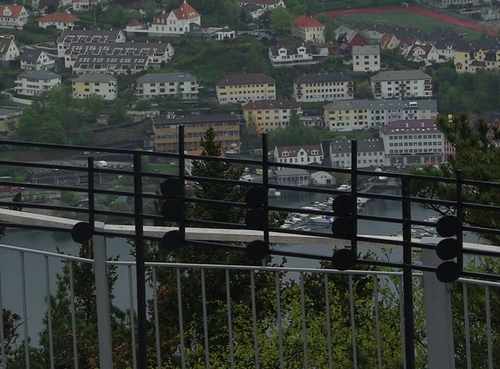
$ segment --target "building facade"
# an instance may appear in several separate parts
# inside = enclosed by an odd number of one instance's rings
[[[15,83],[15,91],[17,94],[29,96],[34,96],[49,90],[56,85],[61,82],[61,76],[57,74],[47,70],[26,70],[17,76]]]
[[[21,69],[25,70],[29,69],[33,70],[52,69],[55,65],[55,61],[50,57],[43,50],[37,49],[33,49],[26,47],[21,55],[20,60],[20,65]]]
[[[183,100],[194,100],[198,99],[198,87],[196,77],[186,72],[176,72],[174,73],[149,73],[139,77],[136,81],[135,94],[139,100],[147,100],[157,98],[177,97]]]
[[[374,139],[357,139],[357,167],[361,168],[378,167],[385,164],[385,159],[384,144],[382,139],[372,138]],[[330,144],[329,148],[330,150],[331,167],[352,168],[352,146],[351,148],[352,140],[342,139],[340,140],[333,140]]]
[[[313,50],[310,44],[305,43],[301,45],[280,45],[282,46],[275,45],[270,47],[269,50],[268,55],[272,65],[274,68],[287,67],[291,67],[299,65],[305,65],[316,64],[319,62],[314,59]]]
[[[321,144],[316,145],[290,146],[275,146],[274,151],[274,161],[281,163],[298,164],[306,165],[309,164],[315,164],[322,165],[324,157],[323,149]]]
[[[126,42],[126,37],[122,31],[118,30],[64,30],[56,42],[57,44],[58,58],[64,58],[67,50],[71,44],[75,43],[84,44],[90,44],[94,45],[98,44],[121,43]]]
[[[380,70],[380,45],[366,45],[364,46],[353,46],[352,51],[352,56],[353,72],[376,72]]]
[[[325,101],[348,100],[353,99],[354,95],[353,79],[348,75],[341,73],[319,73],[317,74],[307,74],[295,78],[293,83],[294,91],[294,98],[299,102],[318,102]]]
[[[196,11],[193,7],[185,1],[177,8],[170,12],[166,12],[154,17],[148,30],[148,33],[152,36],[166,36],[164,35],[177,36],[182,35],[190,31],[190,24],[196,24],[201,26],[201,14]]]
[[[215,86],[216,90],[216,94],[219,104],[242,104],[249,101],[262,100],[276,100],[276,89],[275,80],[263,73],[258,73],[255,74],[226,75],[216,82]]]
[[[21,5],[10,4],[6,5],[0,5],[0,27],[7,28],[15,28],[13,27],[22,28],[28,21],[29,13],[25,7]]]
[[[102,73],[97,74],[93,73],[84,73],[72,82],[73,97],[79,99],[87,99],[92,93],[102,97],[105,100],[109,101],[114,100],[117,96],[117,79],[109,75]]]
[[[310,43],[318,43],[322,44],[325,43],[325,39],[324,32],[325,27],[322,23],[311,17],[303,15],[298,18],[294,20],[292,28],[292,35],[301,39],[302,41]]]
[[[38,20],[39,27],[46,28],[50,26],[54,26],[58,29],[62,30],[69,29],[74,27],[76,22],[80,21],[80,19],[68,13],[64,12],[54,12],[43,17]]]
[[[256,125],[258,132],[265,133],[288,126],[293,109],[300,117],[301,111],[299,103],[294,100],[259,100],[257,101],[251,101],[243,105],[243,115],[247,124],[252,120]]]
[[[406,98],[431,97],[433,93],[432,86],[432,78],[425,73],[419,70],[406,70],[402,71],[384,71],[379,73],[371,78],[371,85],[373,97],[376,99]]]
[[[234,114],[220,114],[218,115],[194,115],[178,117],[152,117],[155,140],[155,151],[177,153],[179,150],[179,126],[184,126],[184,139],[186,151],[198,150],[200,147],[200,141],[208,128],[213,126],[216,136],[215,141],[220,143],[225,151],[234,147],[239,147],[240,141],[240,119],[238,115]]]
[[[11,61],[16,60],[20,55],[20,51],[14,40],[8,37],[0,37],[0,60],[3,64],[7,64]]]

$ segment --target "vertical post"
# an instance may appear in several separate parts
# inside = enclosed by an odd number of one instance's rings
[[[352,212],[351,216],[352,220],[351,246],[351,250],[354,256],[357,258],[357,185],[358,187],[357,174],[358,167],[357,164],[358,158],[357,140],[352,140],[351,143],[351,206]]]
[[[142,171],[140,153],[133,154],[134,174],[134,196],[135,234],[136,268],[137,298],[138,330],[138,369],[147,369],[147,359],[146,312],[145,261],[142,211],[143,213],[142,200],[142,179],[141,175]]]
[[[93,239],[94,257],[94,267],[96,295],[97,320],[98,326],[99,357],[100,369],[107,369],[113,367],[112,347],[111,321],[110,314],[109,285],[108,280],[106,242],[104,236],[94,235]],[[103,222],[96,222],[94,226],[94,230],[102,231],[104,226]]]
[[[405,336],[405,351],[406,369],[415,369],[414,336],[413,296],[412,279],[412,258],[411,235],[411,219],[410,182],[409,178],[405,176],[402,180],[402,196],[403,238],[403,297]]]
[[[434,272],[423,272],[423,279],[427,341],[428,369],[450,368],[451,369],[455,368],[453,339],[451,295],[449,284],[443,283],[438,280]],[[422,249],[422,263],[427,266],[437,267],[441,261],[434,250],[430,249]],[[424,237],[420,242],[431,245],[437,243],[442,239],[435,237]]]
[[[269,199],[268,195],[269,187],[269,166],[268,149],[269,151],[268,144],[268,139],[267,134],[263,133],[262,136],[262,148],[263,154],[262,152],[263,166],[263,187],[265,191],[264,209],[266,218],[263,229],[264,233],[264,242],[269,246]]]

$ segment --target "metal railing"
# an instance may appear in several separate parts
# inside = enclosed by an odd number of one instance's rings
[[[151,358],[169,357],[171,367],[193,367],[187,360],[195,353],[205,353],[205,365],[215,367],[210,356],[218,350],[210,349],[211,339],[196,340],[188,335],[211,337],[204,322],[223,315],[220,307],[224,299],[217,300],[219,308],[213,316],[202,308],[201,317],[194,315],[200,325],[189,329],[179,324],[177,343],[157,330],[155,341],[156,353],[151,353],[151,327],[173,318],[168,314],[156,319],[161,305],[150,293],[170,288],[168,303],[177,300],[178,322],[189,321],[193,316],[186,317],[182,284],[169,285],[169,281],[182,279],[181,269],[186,267],[174,263],[175,273],[148,291],[147,286],[156,284],[157,274],[164,278],[163,266],[149,264],[146,253],[152,244],[158,254],[164,247],[168,254],[187,245],[200,249],[222,250],[246,254],[254,265],[269,257],[292,257],[324,261],[340,271],[355,268],[373,269],[382,277],[387,270],[402,274],[392,289],[398,291],[397,304],[400,313],[402,349],[400,362],[407,368],[414,368],[424,356],[421,347],[429,352],[426,335],[417,336],[420,310],[416,310],[414,296],[418,294],[414,273],[423,273],[450,282],[465,277],[496,283],[500,278],[495,271],[464,268],[464,258],[498,257],[495,248],[463,246],[463,231],[497,236],[500,231],[490,226],[472,226],[462,222],[464,210],[479,210],[496,215],[499,209],[489,204],[463,202],[462,193],[485,187],[500,188],[500,184],[463,180],[458,172],[456,178],[441,178],[389,172],[383,174],[402,191],[396,195],[372,191],[373,181],[381,173],[368,170],[358,170],[356,160],[351,169],[329,168],[318,165],[305,166],[272,162],[265,154],[261,160],[240,158],[200,157],[184,154],[182,138],[180,154],[146,152],[115,149],[101,149],[98,159],[107,158],[108,167],[96,166],[94,157],[57,163],[14,160],[0,160],[1,166],[26,177],[22,180],[14,181],[0,179],[0,186],[9,186],[17,191],[27,190],[31,200],[18,203],[5,198],[0,205],[14,210],[1,211],[7,229],[61,230],[72,234],[75,240],[85,243],[93,237],[95,252],[106,249],[95,245],[96,240],[105,237],[129,238],[134,245],[135,269],[135,311],[131,310],[128,323],[122,320],[119,326],[113,321],[98,322],[99,329],[109,326],[109,330],[99,331],[101,367],[117,366],[115,349],[109,345],[111,330],[130,325],[133,359],[124,360],[144,369]],[[324,367],[312,361],[325,355],[309,354],[312,344],[307,338],[311,324],[306,320],[309,302],[315,300],[307,296],[301,274],[298,270],[299,307],[291,306],[289,311],[280,310],[279,318],[266,321],[268,330],[260,330],[259,290],[250,287],[246,306],[238,306],[252,322],[248,335],[239,336],[233,331],[235,320],[232,302],[231,288],[226,288],[225,326],[216,336],[225,338],[215,347],[227,347],[227,352],[219,358],[234,367],[238,367],[239,344],[244,340],[253,339],[253,365],[264,367],[261,340],[271,337],[277,338],[276,358],[283,366],[286,359],[297,360],[297,341],[302,343],[301,367]],[[412,237],[412,226],[440,227],[436,224],[412,218],[412,204],[430,204],[436,208],[451,207],[455,215],[446,217],[452,224],[443,226],[459,252],[452,257],[454,261],[437,264],[415,255],[416,251],[435,254],[436,244],[419,242]],[[326,171],[341,178],[350,178],[351,190],[347,193],[333,188],[310,186],[296,187],[272,182],[277,167],[315,171]],[[262,181],[249,183],[238,180],[194,176],[185,174],[186,162],[194,160],[262,168]],[[269,221],[269,215],[282,212],[335,218],[330,232],[300,229],[284,229]],[[277,206],[270,204],[267,194],[270,187],[277,190],[305,194],[312,193],[334,198],[328,209],[303,209],[289,204]],[[423,180],[431,183],[448,183],[455,189],[456,201],[412,196],[411,185]],[[361,196],[369,199],[390,201],[400,205],[401,215],[397,218],[359,213],[356,200]],[[233,201],[222,198],[201,198],[191,194],[185,185],[190,183],[197,188],[218,184],[246,194],[246,201]],[[1,141],[4,152],[21,148],[64,152],[68,155],[97,150],[86,147]],[[198,206],[239,210],[246,220],[220,221],[199,218],[186,211]],[[401,249],[403,255],[402,260],[376,260],[358,255],[358,247],[361,243]],[[381,237],[357,234],[358,221],[389,224],[402,229],[400,237]],[[307,244],[328,244],[332,246],[332,255],[324,256],[308,251],[295,252],[272,246],[272,242],[287,243],[292,241]],[[301,328],[294,327],[294,348],[288,354],[281,342],[283,325],[295,320],[289,318],[300,311]],[[178,161],[177,173],[163,174],[144,162],[144,157],[166,163],[173,159]],[[287,268],[249,267],[253,272],[242,278],[251,287],[260,273],[284,273]],[[342,343],[352,349],[351,363],[361,360],[356,331],[349,332],[350,343]],[[113,320],[109,304],[96,297],[97,318]],[[88,206],[70,205],[58,202],[68,191]],[[107,270],[101,254],[101,263],[94,266],[97,280],[107,279]],[[493,362],[494,333],[486,337],[490,368]],[[348,302],[351,320],[356,318],[354,311],[360,306],[350,291]],[[332,333],[327,331],[321,348],[334,351],[338,345],[331,343]],[[109,295],[109,283],[95,283],[96,295]],[[28,212],[49,213],[61,216],[57,222],[41,215],[29,216]],[[234,280],[227,281],[228,265],[224,265],[225,277],[216,281],[230,287]],[[491,333],[494,322],[489,311],[484,328]],[[120,223],[132,222],[132,227],[108,226],[117,217]],[[148,224],[171,223],[171,228],[148,228]],[[194,236],[192,227],[205,227],[204,234]],[[448,298],[441,290],[439,300],[445,309]],[[26,340],[26,363],[33,351]],[[48,331],[46,347],[55,346]],[[351,157],[357,158],[357,146],[353,143]],[[263,153],[268,152],[267,141],[263,136]],[[275,293],[274,306],[278,309],[280,297]],[[331,323],[330,310],[325,308],[326,319]],[[124,197],[129,206],[117,206]],[[367,301],[375,301],[380,294],[375,293]],[[49,327],[52,319],[49,313],[46,319]],[[206,301],[202,292],[197,301]],[[352,289],[354,281],[343,286]],[[104,200],[115,200],[104,207]],[[213,268],[202,264],[198,269]],[[338,275],[328,268],[327,274]],[[165,355],[164,347],[172,351]]]

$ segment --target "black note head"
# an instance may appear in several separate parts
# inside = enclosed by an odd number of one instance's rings
[[[250,243],[249,243],[245,250],[246,257],[251,260],[254,261],[262,261],[269,253],[269,245],[265,242],[261,240],[257,240]]]
[[[245,196],[245,201],[248,207],[252,208],[256,208],[264,205],[266,198],[267,194],[265,190],[262,186],[256,186],[249,188]]]
[[[267,215],[264,209],[265,208],[258,207],[248,211],[245,217],[245,224],[251,229],[260,230],[264,229],[264,227],[267,217]]]
[[[160,190],[163,197],[167,199],[178,198],[180,197],[181,189],[182,184],[180,178],[176,177],[172,177],[167,179],[161,184]]]
[[[160,245],[165,251],[170,252],[175,251],[181,248],[183,244],[183,241],[181,237],[181,234],[179,230],[174,230],[170,231],[165,234],[160,242]]]
[[[334,213],[335,216],[346,216],[352,214],[353,207],[352,196],[353,195],[346,194],[341,194],[334,198],[332,205],[332,209]]]
[[[339,217],[334,219],[331,227],[332,233],[335,238],[346,239],[350,239],[353,233],[354,220],[350,217]]]
[[[353,251],[346,248],[335,251],[332,257],[332,264],[333,268],[340,270],[347,270],[354,266],[357,258]]]
[[[179,200],[175,199],[166,199],[163,203],[161,207],[161,213],[165,220],[173,222],[177,222],[179,219],[179,215],[181,207],[180,202]]]
[[[456,263],[452,261],[448,261],[443,263],[438,266],[436,272],[436,276],[438,280],[444,283],[450,283],[456,281],[460,276],[461,271],[460,266]]]
[[[440,259],[445,260],[449,260],[454,258],[458,256],[461,250],[461,246],[459,241],[454,238],[447,238],[440,241],[436,247],[436,253]]]
[[[456,235],[460,232],[460,222],[456,216],[444,216],[437,221],[436,226],[436,230],[438,234],[442,237],[450,237]]]
[[[80,244],[88,241],[92,238],[93,232],[93,230],[91,226],[88,222],[80,222],[76,224],[75,224],[72,229],[71,234],[73,241]]]

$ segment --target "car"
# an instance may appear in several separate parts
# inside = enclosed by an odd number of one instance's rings
[[[234,150],[228,150],[227,149],[226,154],[236,154],[236,151]]]

